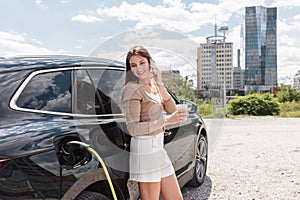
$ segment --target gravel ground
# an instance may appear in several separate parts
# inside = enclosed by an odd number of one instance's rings
[[[268,199],[296,200],[300,199],[300,119],[288,118],[258,117],[251,118],[227,119],[223,120],[223,128],[218,137],[217,143],[210,150],[208,164],[207,175],[204,183],[198,188],[194,188],[185,186],[182,190],[183,194],[185,200],[220,199],[240,199],[247,200]],[[213,121],[206,120],[209,130],[213,129]]]

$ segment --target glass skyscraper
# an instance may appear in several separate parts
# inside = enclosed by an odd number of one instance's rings
[[[265,91],[270,89],[270,87],[277,85],[277,30],[276,26],[277,16],[277,8],[268,8],[260,6],[254,7],[246,7],[245,14],[245,25],[244,23],[245,33],[244,37],[245,41],[245,66],[244,81],[246,89],[252,88],[255,91]]]

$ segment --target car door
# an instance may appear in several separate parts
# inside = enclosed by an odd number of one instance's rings
[[[172,125],[166,127],[164,140],[165,144],[165,148],[171,160],[177,175],[181,174],[183,172],[188,169],[188,168],[192,163],[195,157],[195,144],[197,137],[197,128],[199,118],[197,114],[190,109],[188,117],[186,121]],[[169,92],[177,104],[182,102],[170,91]],[[187,101],[184,103],[188,103]]]
[[[124,172],[123,177],[127,171],[128,173],[128,166],[129,150],[128,152],[129,137],[126,133],[124,125],[124,121],[120,106],[121,104],[121,94],[124,84],[124,69],[122,68],[106,66],[86,66],[77,68],[74,71],[74,86],[73,109],[75,114],[75,118],[77,131],[84,141],[91,145],[91,147],[97,151],[104,160],[107,166],[112,169],[117,171]]]

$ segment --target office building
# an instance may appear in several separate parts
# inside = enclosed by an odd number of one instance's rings
[[[300,70],[294,75],[293,80],[293,88],[294,88],[298,91],[300,92]]]
[[[244,85],[243,81],[244,83],[243,76],[244,70],[241,69],[241,67],[233,67],[233,90],[242,90],[244,89]]]
[[[270,88],[277,85],[277,30],[276,26],[277,14],[277,8],[268,8],[260,6],[254,7],[246,7],[245,13],[244,36],[244,40],[245,44],[244,48],[245,58],[245,71],[244,76],[245,90],[249,90],[250,88],[255,91],[269,91]]]
[[[238,65],[237,67],[233,67],[233,90],[236,91],[242,91],[244,88],[244,71],[241,67],[241,63],[240,58],[241,58],[240,53],[240,49],[238,49],[237,52],[237,65]]]
[[[207,39],[206,43],[202,43],[197,49],[197,86],[198,90],[207,90],[211,88],[218,88],[222,89],[225,85],[226,90],[233,88],[233,62],[232,58],[233,52],[233,43],[227,42],[225,40],[226,36],[218,36],[215,30],[215,35],[205,38]]]
[[[177,83],[178,84],[179,81],[181,76],[180,77],[180,73],[179,70],[164,70],[160,73],[162,73],[162,81],[168,85],[170,85],[170,84],[174,86],[175,88]]]

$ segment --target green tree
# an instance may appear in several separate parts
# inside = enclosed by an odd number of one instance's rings
[[[287,85],[281,84],[280,88],[280,92],[279,92],[276,94],[277,98],[280,103],[289,102],[295,101],[298,102],[300,101],[300,93],[290,85]]]
[[[196,100],[195,95],[194,89],[193,84],[194,86],[193,80],[189,79],[186,75],[186,77],[182,77],[180,76],[176,82],[167,81],[166,85],[170,90],[174,92],[179,99],[182,99],[194,101]]]

